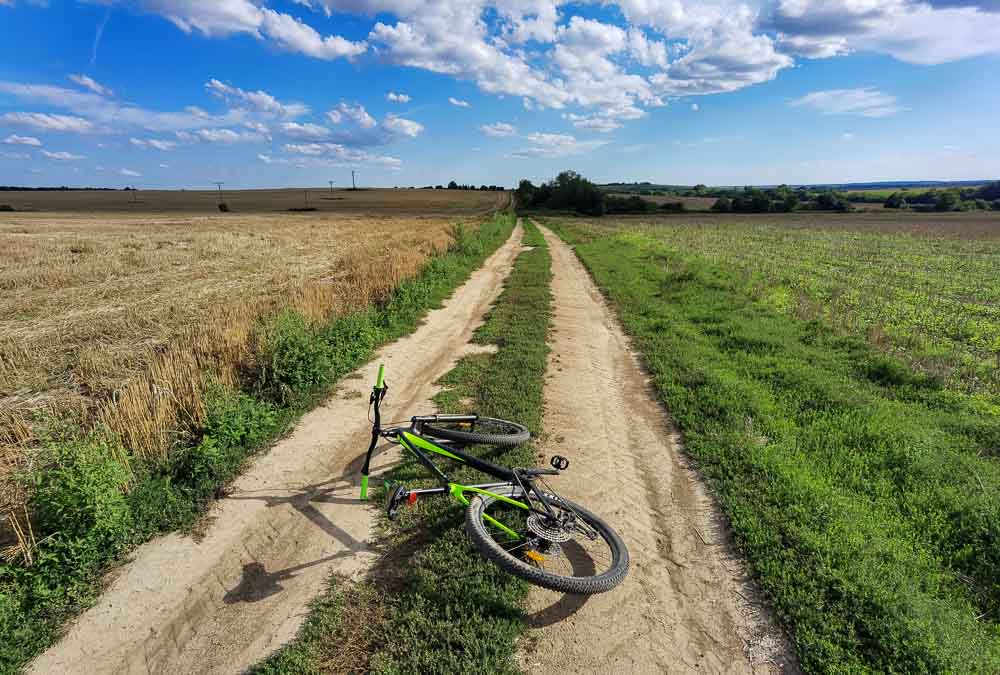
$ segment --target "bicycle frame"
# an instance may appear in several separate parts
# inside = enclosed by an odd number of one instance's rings
[[[526,510],[543,514],[529,504],[493,491],[506,486],[517,486],[537,493],[542,504],[548,509],[547,501],[533,485],[530,476],[520,476],[513,470],[502,467],[462,451],[459,447],[428,438],[421,434],[423,423],[444,421],[474,423],[479,417],[475,415],[436,415],[411,417],[411,427],[381,428],[380,404],[388,389],[384,379],[384,365],[380,365],[376,384],[369,400],[374,412],[371,441],[362,471],[361,484],[361,499],[366,500],[367,496],[371,457],[380,438],[386,438],[401,445],[439,481],[441,487],[407,490],[408,495],[433,495],[450,494],[466,507],[471,503],[465,493],[487,494],[501,501]],[[467,485],[452,482],[446,473],[432,461],[431,455],[436,455],[458,463],[466,465],[500,480],[501,482]],[[487,515],[483,516],[506,532],[516,537],[517,533]]]

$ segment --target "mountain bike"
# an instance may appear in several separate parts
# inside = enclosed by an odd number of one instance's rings
[[[407,426],[382,426],[381,405],[389,389],[384,378],[384,365],[380,365],[369,403],[369,416],[372,423],[371,441],[361,473],[361,499],[368,499],[370,462],[380,438],[405,448],[440,483],[439,487],[412,489],[398,483],[389,490],[386,508],[389,519],[395,519],[401,507],[424,497],[449,495],[466,507],[465,531],[479,553],[505,571],[544,588],[571,594],[594,594],[609,591],[623,581],[629,569],[629,555],[623,540],[609,525],[588,510],[553,492],[543,477],[557,475],[569,468],[569,459],[558,455],[551,457],[550,468],[505,468],[465,451],[467,445],[515,446],[530,440],[529,430],[517,423],[471,414],[420,415],[411,417]],[[434,456],[467,466],[494,478],[496,482],[468,485],[456,483],[430,458]]]

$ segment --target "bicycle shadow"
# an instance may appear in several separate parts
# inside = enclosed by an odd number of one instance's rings
[[[525,618],[525,622],[530,628],[539,629],[561,622],[581,610],[589,600],[591,596],[566,593],[560,596],[558,600],[544,608],[528,614]],[[564,543],[562,552],[576,576],[588,576],[596,573],[596,567],[591,557],[575,541]],[[541,591],[549,595],[555,595],[555,591]]]
[[[265,564],[256,561],[244,564],[240,583],[225,594],[223,600],[226,605],[259,602],[285,590],[280,582],[294,578],[297,572],[344,557],[352,555],[354,551],[344,551],[312,561],[273,572],[267,572]]]
[[[226,499],[241,501],[263,501],[268,508],[290,506],[341,545],[345,550],[315,560],[268,573],[265,565],[257,560],[244,565],[240,582],[224,596],[224,603],[259,602],[285,590],[280,582],[294,578],[297,572],[355,554],[370,547],[368,542],[357,539],[317,508],[315,504],[365,504],[356,493],[358,487],[350,480],[358,477],[355,471],[350,471],[322,482],[289,489],[287,494],[273,494],[274,490],[246,491],[227,495]],[[394,463],[379,468],[380,473],[393,467]]]

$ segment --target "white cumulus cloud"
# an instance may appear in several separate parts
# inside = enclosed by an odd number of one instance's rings
[[[424,129],[423,125],[415,121],[400,117],[391,113],[386,115],[382,123],[385,129],[392,133],[400,136],[415,137],[421,134]]]
[[[322,140],[330,137],[330,130],[324,126],[312,123],[304,123],[288,122],[279,125],[279,129],[286,135],[293,138],[312,140]]]
[[[468,108],[472,105],[467,101],[455,98],[456,97],[449,97],[448,102],[452,105],[457,107]]]
[[[323,36],[315,29],[294,16],[267,8],[258,0],[117,0],[117,4],[133,6],[137,9],[162,16],[187,33],[197,32],[207,37],[225,37],[243,32],[282,50],[300,53],[319,59],[352,58],[368,50],[366,41],[353,42],[340,36],[333,35]]]
[[[330,121],[336,124],[342,123],[345,119],[354,123],[363,129],[373,129],[377,124],[376,120],[369,114],[363,105],[359,104],[350,104],[342,102],[334,109],[328,112],[327,116]]]
[[[52,152],[45,150],[41,150],[41,154],[50,159],[61,161],[75,161],[85,159],[84,156],[62,151],[56,152]]]
[[[129,139],[130,144],[141,149],[148,149],[150,148],[165,152],[174,150],[177,146],[177,142],[160,139],[140,139],[133,137]]]
[[[877,118],[895,115],[903,110],[899,105],[895,96],[885,94],[873,87],[827,90],[813,92],[789,102],[792,107],[804,107],[825,114],[841,114]]]
[[[5,144],[10,145],[41,146],[42,142],[37,138],[29,136],[21,136],[14,134],[10,134],[4,141]]]
[[[559,158],[584,154],[595,149],[608,144],[608,141],[598,140],[592,140],[582,141],[571,135],[566,134],[536,133],[529,134],[526,138],[530,146],[511,154],[516,158]]]
[[[43,131],[81,133],[89,133],[95,130],[93,124],[87,120],[79,117],[65,115],[28,112],[12,112],[0,115],[0,122],[13,126],[18,126]]]
[[[480,125],[479,130],[485,135],[491,137],[507,137],[515,135],[517,131],[516,127],[508,123],[500,122],[495,123]]]
[[[309,107],[300,103],[283,103],[270,94],[262,90],[248,91],[222,82],[213,78],[205,86],[206,90],[214,96],[223,100],[234,106],[256,112],[267,113],[287,118],[296,118],[309,112]]]
[[[75,83],[99,95],[108,97],[113,96],[113,91],[107,87],[99,83],[90,77],[82,74],[72,74],[67,77]]]

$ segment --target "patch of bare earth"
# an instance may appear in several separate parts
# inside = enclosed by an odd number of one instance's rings
[[[374,362],[347,377],[337,397],[303,417],[293,434],[258,459],[215,508],[212,521],[200,542],[175,533],[141,546],[132,562],[120,568],[97,604],[75,621],[62,641],[32,663],[31,673],[235,673],[251,666],[292,638],[305,618],[309,602],[320,593],[331,573],[358,578],[371,566],[377,553],[369,549],[374,514],[369,504],[358,500],[358,479],[369,437],[365,398],[379,362],[385,362],[390,393],[385,404],[390,413],[408,415],[432,409],[433,383],[451,368],[499,292],[518,252],[521,234],[519,227],[512,238],[413,334],[382,349]],[[392,452],[379,456],[375,472],[392,461]]]
[[[523,669],[532,673],[782,672],[797,669],[788,643],[771,621],[754,584],[735,553],[723,518],[696,474],[682,456],[680,442],[610,309],[571,249],[548,230],[543,230],[553,257],[554,326],[546,383],[543,452],[569,456],[572,465],[552,486],[603,517],[624,537],[633,565],[623,585],[599,596],[571,596],[533,588],[529,596],[529,634],[519,658]]]

